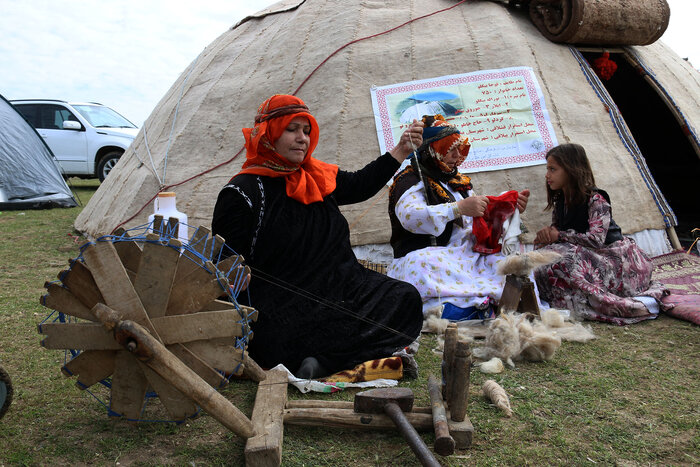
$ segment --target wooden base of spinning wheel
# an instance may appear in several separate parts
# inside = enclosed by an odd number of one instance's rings
[[[498,314],[507,311],[529,312],[534,314],[539,315],[539,308],[534,286],[528,277],[522,276],[518,276],[510,274],[506,276],[506,281],[497,310]]]

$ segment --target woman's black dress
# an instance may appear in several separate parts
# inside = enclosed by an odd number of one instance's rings
[[[422,326],[422,303],[418,292],[413,286],[367,269],[359,264],[351,248],[348,223],[337,206],[364,201],[377,193],[398,168],[398,162],[387,153],[357,172],[338,171],[336,190],[322,201],[306,205],[286,196],[285,179],[245,174],[237,175],[219,194],[212,221],[212,231],[225,239],[228,246],[244,257],[253,272],[249,287],[250,305],[259,311],[258,321],[252,324],[254,335],[249,344],[250,355],[262,366],[268,368],[282,362],[293,373],[305,357],[314,356],[329,373],[351,368],[364,361],[388,356],[416,339]],[[244,304],[247,300],[243,292],[239,298]]]

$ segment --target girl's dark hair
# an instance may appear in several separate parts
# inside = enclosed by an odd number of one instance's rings
[[[566,173],[568,177],[568,187],[565,196],[565,203],[568,205],[577,205],[586,202],[590,196],[592,190],[595,186],[595,180],[585,150],[580,144],[568,143],[556,146],[549,150],[546,155],[547,161],[551,157]],[[547,185],[547,197],[548,203],[545,209],[551,209],[556,198],[561,195],[563,190],[553,190]]]

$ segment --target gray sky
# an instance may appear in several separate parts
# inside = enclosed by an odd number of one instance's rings
[[[156,105],[182,72],[206,46],[241,19],[274,4],[276,0],[208,0],[197,2],[173,0],[88,0],[74,1],[36,0],[0,0],[0,92],[6,99],[35,98],[49,98],[73,101],[94,101],[110,106],[140,127]],[[670,25],[662,39],[682,57],[689,57],[695,68],[700,68],[700,34],[697,20],[700,16],[700,0],[667,0],[671,7]]]

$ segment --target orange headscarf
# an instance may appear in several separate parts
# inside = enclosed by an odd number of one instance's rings
[[[242,130],[245,138],[246,160],[240,173],[254,174],[272,177],[284,177],[286,181],[286,192],[288,196],[304,204],[320,201],[335,190],[338,166],[326,163],[311,157],[319,139],[319,126],[302,100],[297,97],[289,95],[273,95],[258,108],[254,128],[246,128]],[[305,157],[301,164],[295,164],[275,152],[274,143],[283,133],[293,118],[301,116],[307,118],[311,126],[309,147]]]

